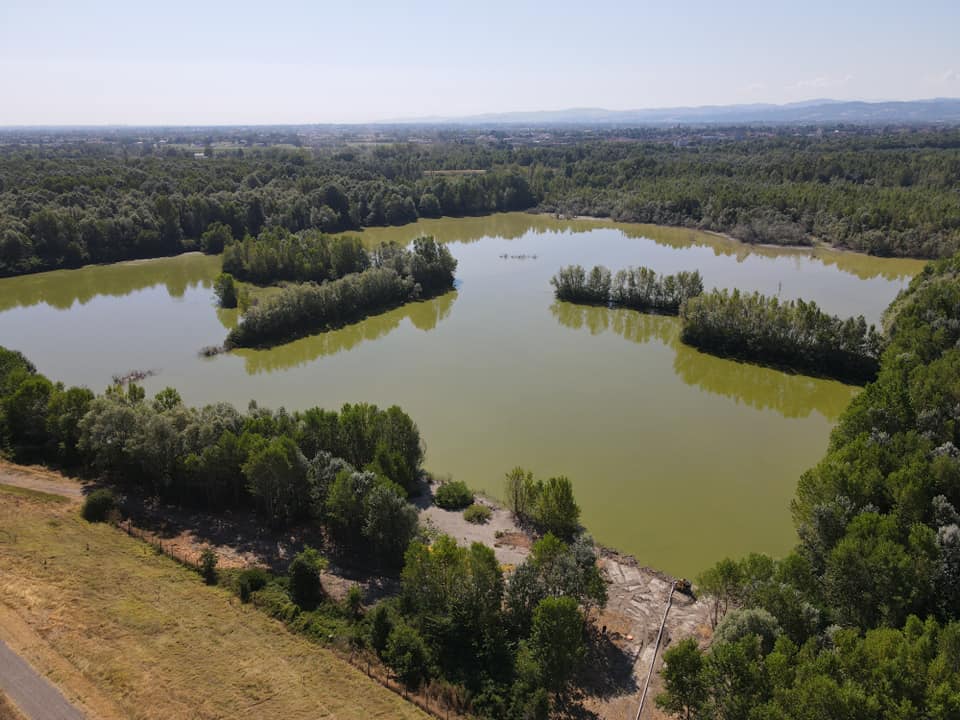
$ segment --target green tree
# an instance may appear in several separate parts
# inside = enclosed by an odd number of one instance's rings
[[[540,528],[561,538],[570,539],[579,529],[579,521],[580,509],[574,498],[572,482],[563,476],[548,479],[540,491],[535,510],[535,521]]]
[[[302,608],[308,610],[314,609],[323,598],[324,594],[320,574],[327,566],[326,560],[314,549],[309,546],[295,556],[288,569],[288,574],[290,581],[290,594],[293,601]]]
[[[394,626],[389,635],[384,652],[384,659],[388,666],[396,672],[401,681],[409,687],[417,688],[428,676],[428,650],[423,640],[417,631],[408,625],[401,623]]]
[[[214,291],[219,303],[221,307],[230,309],[238,306],[238,295],[236,286],[232,275],[228,273],[220,273],[214,281]]]
[[[218,254],[224,251],[224,248],[234,241],[232,232],[229,226],[222,222],[217,221],[210,224],[201,236],[201,248],[204,253],[211,254]]]
[[[530,640],[531,652],[541,670],[541,675],[544,685],[555,692],[560,692],[565,688],[581,665],[586,651],[584,636],[584,620],[575,600],[569,597],[549,597],[540,601],[534,612]]]
[[[307,483],[307,463],[292,438],[281,436],[274,439],[252,453],[241,468],[249,491],[256,501],[259,509],[272,525],[281,526],[304,514],[308,507],[309,489]]]
[[[657,707],[672,715],[678,715],[688,720],[701,717],[707,698],[707,692],[702,674],[703,670],[703,656],[693,638],[687,638],[680,641],[664,652],[661,674],[665,690],[655,698]]]

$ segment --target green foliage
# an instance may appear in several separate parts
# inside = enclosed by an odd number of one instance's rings
[[[401,623],[393,627],[388,637],[384,651],[384,660],[394,671],[402,682],[409,687],[416,688],[428,677],[428,651],[423,640],[417,631],[408,625]]]
[[[375,606],[369,615],[370,625],[370,642],[372,647],[378,654],[382,656],[386,649],[388,639],[392,631],[395,624],[394,619],[386,603],[381,602]]]
[[[855,382],[866,383],[876,376],[884,343],[881,335],[860,316],[844,320],[821,311],[814,302],[795,300],[785,302],[755,293],[716,291],[689,299],[681,308],[682,338],[684,342],[706,351],[750,360],[775,364]]]
[[[234,241],[233,234],[229,225],[219,221],[213,221],[201,235],[200,249],[205,253],[212,254],[218,254],[224,251],[224,248]]]
[[[535,508],[534,521],[537,526],[545,532],[552,533],[564,539],[570,539],[580,529],[579,520],[580,510],[574,499],[572,483],[568,478],[561,476],[548,479],[540,488]]]
[[[485,524],[491,519],[493,512],[488,506],[482,504],[474,503],[465,509],[463,513],[464,519],[473,524]]]
[[[561,691],[568,683],[581,664],[585,655],[584,620],[575,600],[570,597],[549,597],[540,601],[534,611],[530,641],[531,654],[539,666],[544,685],[555,692]]]
[[[612,278],[609,270],[601,266],[595,266],[588,274],[583,267],[578,265],[562,268],[551,280],[557,299],[576,303],[608,305],[630,308],[646,312],[652,311],[673,314],[677,314],[682,304],[688,299],[700,295],[703,291],[703,283],[699,271],[680,272],[675,275],[659,276],[651,269],[645,267],[621,269]]]
[[[240,572],[236,578],[236,591],[242,603],[250,602],[252,594],[264,588],[270,581],[270,575],[264,570],[260,568],[250,568]]]
[[[362,614],[362,602],[363,600],[362,591],[359,585],[353,583],[348,590],[345,602],[346,609],[352,618],[359,619]]]
[[[308,505],[307,466],[306,460],[296,444],[290,437],[281,436],[263,444],[251,454],[241,468],[250,493],[256,501],[258,508],[269,522],[276,526],[282,526],[303,515]]]
[[[218,559],[216,554],[212,549],[208,547],[201,552],[199,560],[199,571],[207,585],[213,585],[217,583],[217,569]]]
[[[238,307],[238,293],[234,278],[230,273],[222,272],[214,279],[214,292],[218,300],[220,307],[230,309]]]
[[[337,276],[328,282],[307,282],[285,288],[278,296],[247,311],[241,323],[230,331],[227,340],[228,347],[248,347],[275,344],[306,334],[330,330],[409,301],[442,293],[453,288],[453,273],[457,264],[447,248],[429,237],[415,239],[412,251],[390,245],[380,247],[371,259],[358,244],[357,250],[372,266],[361,271]],[[264,270],[264,276],[275,280],[274,270]]]
[[[470,506],[474,500],[474,494],[466,485],[463,481],[449,480],[441,483],[434,494],[434,500],[436,505],[447,510],[459,510]]]
[[[258,237],[248,235],[242,241],[228,244],[225,249],[223,263],[224,271],[240,279],[260,284],[274,283],[282,280],[301,282],[311,281],[321,283],[328,280],[335,280],[349,274],[362,272],[370,266],[370,258],[357,237],[333,237],[311,230],[294,234],[281,226],[265,229]]]
[[[395,483],[369,472],[360,473],[343,469],[333,481],[326,499],[325,514],[332,538],[339,544],[355,553],[363,554],[389,566],[399,565],[407,546],[416,533],[418,518],[416,511],[405,499],[405,493]]]
[[[569,541],[580,529],[579,520],[580,509],[575,500],[571,481],[563,476],[551,478],[546,481],[536,480],[531,472],[518,467],[507,474],[505,481],[505,494],[508,507],[520,521],[532,524],[544,533],[551,533]]]
[[[595,549],[591,537],[584,535],[579,537],[570,545],[549,533],[534,544],[530,557],[515,569],[508,586],[505,605],[510,624],[518,635],[524,636],[529,633],[534,611],[539,602],[545,598],[565,596],[573,598],[579,605],[603,607],[607,599],[606,585],[600,573]]]
[[[323,598],[324,594],[320,576],[321,571],[327,567],[327,561],[313,548],[307,547],[297,554],[291,562],[288,570],[290,594],[292,600],[301,608],[307,610],[313,610]]]
[[[801,478],[792,508],[800,539],[799,548],[781,561],[754,554],[740,561],[725,560],[700,576],[700,592],[713,596],[715,613],[732,603],[739,605],[718,624],[710,652],[702,655],[692,646],[668,651],[662,707],[695,718],[734,717],[767,718],[952,718],[960,709],[960,512],[960,452],[956,409],[960,394],[960,352],[960,256],[930,264],[893,303],[885,318],[889,339],[876,381],[868,385],[842,416],[824,459]]]
[[[81,511],[82,517],[89,522],[105,522],[109,520],[113,514],[117,511],[118,505],[117,497],[111,490],[104,488],[100,488],[90,493],[85,499]]]
[[[734,643],[745,637],[754,636],[760,638],[761,650],[765,653],[772,651],[776,639],[781,633],[778,621],[770,612],[761,608],[734,609],[720,621],[715,630],[714,637],[716,642]]]
[[[668,713],[689,719],[700,716],[707,699],[705,684],[702,676],[703,664],[703,656],[698,648],[696,639],[686,638],[673,645],[664,652],[661,676],[666,689],[656,697],[656,706]]]
[[[526,520],[532,516],[538,490],[534,478],[533,473],[520,467],[516,467],[506,474],[504,495],[508,509],[519,519]]]

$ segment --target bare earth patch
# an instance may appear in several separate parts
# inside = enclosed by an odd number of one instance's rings
[[[640,566],[634,558],[601,548],[600,568],[608,584],[608,606],[594,618],[598,629],[606,626],[606,634],[595,637],[583,679],[583,691],[577,696],[578,714],[603,718],[634,718],[653,655],[653,646],[673,579],[658,571]],[[305,542],[323,542],[304,531],[272,534],[262,529],[254,516],[246,513],[212,515],[163,506],[138,511],[132,530],[164,545],[164,551],[194,561],[204,547],[213,547],[223,567],[261,566],[282,569]],[[511,514],[487,498],[476,498],[494,511],[489,523],[477,525],[464,520],[462,511],[447,511],[433,505],[429,492],[413,500],[419,506],[421,521],[467,545],[477,541],[492,547],[506,572],[527,559],[534,538],[514,521]],[[656,660],[656,670],[661,669],[663,651],[679,639],[694,637],[705,646],[712,636],[709,604],[675,592]],[[322,576],[325,589],[336,598],[343,598],[354,582],[363,588],[365,603],[399,591],[397,578],[380,576],[365,569],[334,565]],[[50,472],[0,463],[0,481],[27,487],[43,487],[70,497],[81,497],[82,487],[75,481]],[[642,718],[663,718],[652,702],[661,688],[659,674],[655,671]]]

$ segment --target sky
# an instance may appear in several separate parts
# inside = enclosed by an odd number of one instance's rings
[[[763,102],[782,103],[817,98],[883,100],[960,97],[960,0],[871,0],[806,0],[802,3],[704,0],[607,0],[539,2],[500,0],[466,3],[455,0],[358,0],[182,1],[144,3],[137,0],[0,0],[0,125],[69,124],[171,124],[182,125],[376,122],[393,119],[587,107],[627,109]]]

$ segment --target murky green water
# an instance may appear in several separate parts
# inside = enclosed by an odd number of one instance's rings
[[[221,343],[236,314],[214,308],[210,286],[221,260],[197,255],[0,280],[0,344],[24,351],[49,377],[101,390],[114,374],[142,368],[158,372],[145,383],[149,392],[175,385],[190,404],[225,400],[244,406],[252,398],[270,406],[336,408],[348,400],[400,405],[415,418],[428,445],[428,468],[497,495],[506,470],[521,464],[541,475],[566,474],[574,480],[586,525],[600,541],[635,554],[641,562],[679,574],[693,574],[723,556],[755,551],[783,553],[794,542],[788,507],[798,475],[822,456],[832,425],[856,392],[852,387],[711,357],[680,344],[676,319],[554,303],[548,279],[561,265],[602,263],[612,268],[643,264],[664,272],[699,268],[707,286],[733,287],[817,300],[826,310],[846,315],[863,313],[873,322],[923,263],[872,258],[847,253],[750,248],[722,238],[686,230],[508,214],[484,218],[433,220],[405,227],[367,230],[365,242],[406,241],[427,232],[448,243],[459,262],[457,291],[428,302],[409,305],[347,328],[264,351],[241,351],[204,360],[196,355],[199,347]]]

